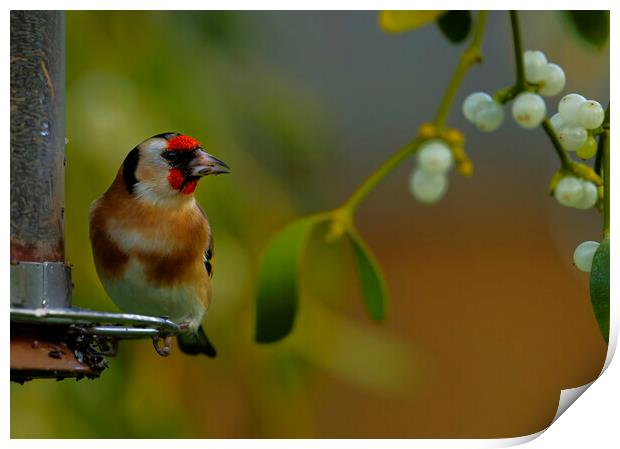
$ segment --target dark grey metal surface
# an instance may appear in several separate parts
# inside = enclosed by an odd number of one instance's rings
[[[56,262],[12,262],[10,270],[10,290],[11,306],[34,309],[41,308],[58,308],[71,306],[71,288],[70,267],[62,263]]]
[[[64,13],[60,11],[11,11],[10,16],[10,132],[10,151],[11,213],[10,217],[11,241],[11,260],[44,262],[65,262],[63,213],[64,205],[65,123],[65,62],[64,39]]]

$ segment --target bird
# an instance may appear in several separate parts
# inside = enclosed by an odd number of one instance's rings
[[[194,194],[199,180],[206,176],[230,173],[229,165],[206,152],[199,141],[187,135],[168,131],[146,139],[131,150],[124,159],[111,185],[91,206],[89,216],[89,233],[95,268],[106,293],[123,312],[167,318],[179,324],[182,331],[177,337],[178,345],[182,352],[193,355],[200,354],[215,358],[216,350],[204,331],[201,322],[211,302],[214,265],[214,241],[207,215],[195,199]]]

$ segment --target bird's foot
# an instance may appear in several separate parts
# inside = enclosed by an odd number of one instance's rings
[[[161,356],[166,357],[171,354],[172,338],[171,336],[166,336],[168,337],[163,338],[164,343],[161,347],[159,343],[162,338],[158,336],[153,337],[153,345],[157,353]]]

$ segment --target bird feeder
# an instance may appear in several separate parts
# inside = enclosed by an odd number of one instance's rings
[[[65,150],[65,19],[62,11],[10,11],[10,182],[10,283],[11,343],[11,380],[21,383],[35,378],[98,377],[107,364],[105,357],[115,354],[117,340],[127,338],[151,338],[158,353],[166,356],[170,345],[160,348],[159,341],[180,333],[181,327],[165,318],[104,312],[75,308],[72,303],[71,266],[67,264],[65,256],[64,216]]]

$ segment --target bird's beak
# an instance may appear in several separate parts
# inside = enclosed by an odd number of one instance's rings
[[[196,157],[190,162],[190,167],[192,176],[204,176],[216,174],[230,173],[230,169],[227,164],[202,150],[198,150]]]

